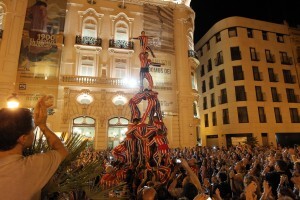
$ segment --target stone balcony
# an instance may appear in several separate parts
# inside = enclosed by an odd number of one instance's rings
[[[196,52],[192,50],[188,50],[188,57],[192,65],[191,65],[194,70],[196,70],[196,68],[200,65],[200,61],[199,60]]]
[[[127,89],[138,88],[138,85],[133,86],[126,81],[126,80],[118,78],[108,78],[98,77],[84,76],[66,75],[62,75],[61,77],[60,84],[64,85],[73,86],[87,86],[92,87],[111,88],[122,88]]]

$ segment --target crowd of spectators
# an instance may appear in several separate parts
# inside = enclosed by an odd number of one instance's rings
[[[125,196],[130,199],[143,200],[147,199],[162,200],[205,200],[209,199],[222,200],[280,200],[295,200],[300,199],[299,191],[300,185],[300,147],[296,146],[293,148],[284,148],[271,146],[265,147],[251,147],[247,144],[234,146],[228,148],[208,147],[203,147],[199,146],[192,148],[174,148],[170,150],[171,163],[166,166],[165,165],[157,166],[155,162],[150,161],[145,164],[141,164],[140,162],[124,163],[114,160],[109,151],[99,153],[87,152],[91,159],[100,155],[105,157],[105,173],[100,176],[97,184],[109,186],[110,187],[115,186],[122,182],[126,182],[126,186],[123,190],[111,191],[109,197],[120,197]]]

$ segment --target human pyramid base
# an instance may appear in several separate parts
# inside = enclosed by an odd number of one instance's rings
[[[152,62],[148,57],[149,55],[147,51],[150,51],[153,57],[155,57],[151,49],[148,45],[148,40],[149,36],[145,36],[145,32],[143,30],[140,37],[132,39],[139,39],[143,51],[139,54],[141,64],[140,77],[140,91],[137,93],[130,99],[129,104],[131,111],[131,122],[128,126],[125,139],[117,146],[113,148],[111,152],[115,159],[124,165],[131,169],[135,169],[141,167],[156,173],[158,181],[164,183],[168,178],[171,171],[168,166],[171,163],[169,153],[170,150],[168,144],[167,133],[167,129],[163,121],[160,103],[158,99],[158,92],[152,90],[153,86],[153,82],[151,74],[149,72],[150,65],[159,67],[164,64]],[[143,101],[147,101],[147,106],[145,112],[141,115],[138,105]],[[143,83],[144,79],[147,79],[149,87],[144,89],[144,85]]]

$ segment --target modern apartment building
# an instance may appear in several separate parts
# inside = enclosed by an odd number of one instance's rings
[[[139,41],[132,39],[139,36],[143,30],[152,37],[149,42],[156,57],[151,57],[152,61],[165,64],[161,67],[151,67],[151,73],[154,83],[154,90],[158,92],[165,123],[168,129],[168,137],[171,147],[195,146],[197,141],[196,130],[199,119],[194,118],[193,104],[197,99],[198,92],[192,86],[190,78],[195,72],[199,62],[194,51],[193,37],[195,12],[190,8],[190,1],[152,0],[134,0],[128,1],[98,0],[4,0],[0,2],[0,107],[5,107],[6,100],[12,93],[16,93],[22,107],[32,108],[40,96],[44,94],[52,94],[55,99],[55,105],[49,115],[49,126],[58,134],[65,132],[69,134],[80,134],[90,139],[93,146],[97,149],[103,149],[116,146],[124,137],[131,114],[128,102],[139,90],[139,74],[141,66],[139,56],[141,49]],[[45,16],[34,18],[34,6],[37,2],[43,7]],[[147,103],[139,105],[142,112],[146,109]]]
[[[196,78],[199,90],[198,104],[201,121],[199,129],[199,136],[203,145],[211,146],[216,145],[222,146],[235,145],[244,141],[248,137],[252,136],[256,137],[259,143],[263,145],[278,144],[285,145],[300,141],[300,115],[299,64],[300,60],[299,29],[290,27],[286,24],[277,24],[240,17],[229,17],[218,22],[196,43],[195,49],[198,54],[200,62]]]

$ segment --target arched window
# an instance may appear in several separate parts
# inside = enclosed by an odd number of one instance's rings
[[[116,23],[115,28],[115,38],[113,39],[118,40],[125,41],[127,42],[129,37],[128,30],[128,26],[124,21],[120,21]]]
[[[88,37],[97,38],[97,21],[93,18],[87,17],[89,18],[87,18],[83,21],[82,34],[83,37]]]
[[[128,120],[125,118],[120,117],[116,117],[109,120],[108,123],[109,128],[108,129],[108,148],[112,148],[116,147],[119,143],[123,141],[126,136],[125,134],[128,129],[127,127],[128,127],[129,120]]]
[[[73,119],[72,132],[74,134],[79,134],[83,136],[83,137],[87,139],[92,143],[93,143],[95,135],[95,119],[92,118],[87,116],[82,116]]]

